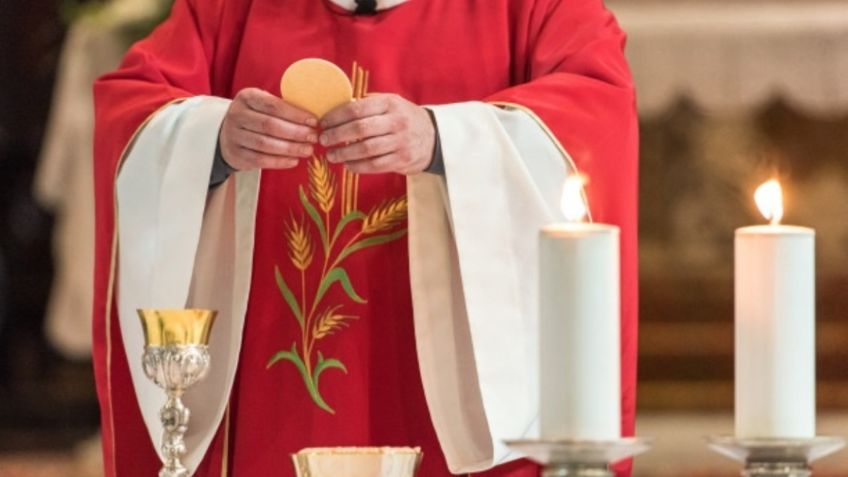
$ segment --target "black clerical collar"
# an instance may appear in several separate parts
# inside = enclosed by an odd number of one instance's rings
[[[355,14],[370,15],[384,10],[388,10],[409,0],[329,0],[334,4],[342,8]]]
[[[375,14],[377,10],[377,0],[355,0],[356,5],[356,9],[354,11],[355,14],[364,14],[366,15]]]

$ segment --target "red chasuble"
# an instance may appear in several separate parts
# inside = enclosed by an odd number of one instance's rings
[[[171,17],[148,38],[133,47],[120,69],[96,82],[96,143],[97,251],[94,323],[95,366],[102,417],[106,476],[154,476],[160,465],[143,423],[133,390],[114,306],[114,184],[118,165],[131,138],[150,116],[172,100],[203,94],[232,98],[241,88],[258,87],[277,94],[281,73],[293,62],[304,57],[322,57],[351,72],[355,63],[367,73],[367,91],[396,93],[420,104],[441,104],[476,100],[522,107],[537,115],[590,179],[589,199],[595,220],[622,227],[622,422],[625,435],[633,435],[635,393],[637,285],[636,264],[637,126],[631,80],[622,51],[625,36],[599,0],[414,0],[371,16],[355,16],[324,0],[177,0]],[[307,446],[421,445],[424,452],[422,477],[449,476],[428,412],[415,351],[406,237],[405,177],[393,174],[355,177],[316,158],[292,170],[263,172],[260,189],[251,289],[239,366],[227,414],[196,476],[293,476],[289,454]],[[485,475],[532,476],[539,469],[521,460],[492,470]],[[363,92],[366,75],[357,75]]]

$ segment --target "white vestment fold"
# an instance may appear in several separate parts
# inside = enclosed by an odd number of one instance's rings
[[[208,184],[220,125],[230,103],[226,99],[199,96],[171,105],[154,114],[129,149],[118,176],[116,187],[118,218],[118,303],[119,323],[133,383],[143,418],[157,450],[162,431],[158,410],[164,403],[164,392],[145,377],[141,364],[144,343],[142,329],[136,313],[137,308],[211,308],[219,311],[210,342],[212,370],[207,378],[193,387],[184,399],[193,414],[186,440],[188,452],[183,463],[193,472],[201,461],[225,412],[237,365],[249,287],[259,172],[239,173],[210,193]]]
[[[538,337],[537,248],[539,227],[560,218],[559,195],[571,162],[529,114],[518,110],[504,110],[482,103],[473,102],[433,107],[439,130],[446,171],[445,178],[424,174],[408,178],[410,270],[418,355],[424,387],[433,422],[451,471],[457,473],[477,472],[516,458],[503,444],[503,439],[532,437],[538,434]]]

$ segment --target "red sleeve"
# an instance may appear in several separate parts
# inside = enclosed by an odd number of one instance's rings
[[[518,45],[513,75],[521,84],[494,94],[486,101],[513,103],[530,109],[544,122],[589,180],[587,191],[594,221],[621,226],[622,278],[622,354],[623,430],[626,435],[632,435],[634,428],[636,373],[637,319],[637,202],[638,184],[638,127],[633,84],[623,51],[625,35],[600,0],[540,0]]]
[[[114,367],[110,368],[111,357],[119,353],[120,340],[112,300],[112,264],[114,237],[114,184],[119,163],[126,147],[142,124],[157,110],[175,99],[210,93],[210,60],[214,53],[217,6],[210,0],[203,0],[205,16],[199,15],[192,0],[177,0],[169,18],[147,38],[134,45],[128,53],[119,69],[100,78],[94,85],[95,107],[94,174],[95,188],[95,213],[96,221],[93,320],[93,352],[98,394],[102,411],[106,459],[111,459],[111,445],[114,439],[111,423],[113,418],[109,393],[110,373],[121,371]],[[125,365],[119,368],[128,373]]]
[[[133,46],[127,54],[119,69],[100,78],[94,83],[95,111],[95,168],[97,176],[102,176],[109,182],[113,181],[116,164],[126,145],[143,122],[156,110],[175,99],[210,93],[210,63],[214,38],[205,31],[191,0],[177,0],[170,17],[148,37]]]

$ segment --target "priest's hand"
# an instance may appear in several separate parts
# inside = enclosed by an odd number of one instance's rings
[[[374,94],[332,110],[321,119],[320,124],[324,130],[320,138],[321,144],[330,148],[326,158],[332,163],[344,163],[348,170],[358,173],[388,173],[412,174],[424,171],[433,159],[436,130],[426,109],[393,94]]]
[[[222,123],[219,139],[221,154],[225,162],[236,170],[267,169],[288,169],[296,166],[301,158],[313,155],[313,146],[317,141],[317,119],[311,114],[298,108],[267,92],[256,88],[248,88],[240,91],[232,101]]]

